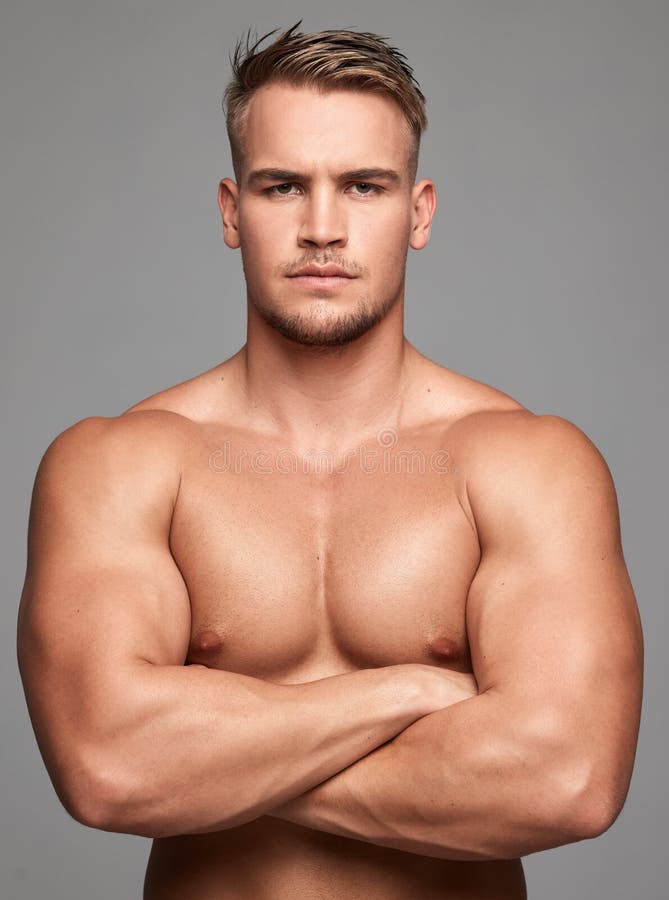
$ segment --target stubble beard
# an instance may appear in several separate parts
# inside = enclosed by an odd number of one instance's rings
[[[337,299],[314,298],[308,312],[291,313],[278,302],[271,305],[249,291],[249,300],[263,320],[286,339],[305,347],[324,350],[345,346],[360,338],[386,317],[401,295],[404,278],[399,281],[397,290],[389,292],[388,296],[381,301],[374,302],[368,297],[359,298],[353,311],[345,313],[337,311]],[[289,274],[305,263],[301,261],[282,268],[282,274]],[[358,275],[365,275],[367,270],[350,265],[345,267]],[[318,264],[323,265],[328,261],[319,260]]]
[[[266,323],[287,339],[304,346],[324,349],[344,346],[356,340],[366,333],[385,317],[399,297],[393,297],[375,308],[366,300],[361,298],[353,311],[344,314],[333,312],[323,315],[327,306],[332,306],[332,301],[315,301],[310,313],[289,313],[281,306],[270,307],[253,299],[254,307]]]

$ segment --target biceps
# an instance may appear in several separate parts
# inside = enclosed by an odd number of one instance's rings
[[[486,553],[469,590],[467,619],[474,669],[481,690],[499,689],[531,708],[553,711],[569,728],[600,727],[614,730],[623,726],[640,699],[641,657],[641,632],[635,598],[622,555],[614,550],[609,554],[590,554],[587,559],[572,553],[559,560],[540,555],[514,556]]]
[[[21,603],[19,623],[19,663],[31,714],[47,729],[61,730],[76,723],[94,728],[99,717],[111,724],[115,710],[130,693],[133,665],[142,661],[164,664],[181,664],[185,658],[190,624],[190,609],[185,585],[168,549],[156,546],[144,546],[124,554],[124,565],[68,566],[45,562],[28,575]]]

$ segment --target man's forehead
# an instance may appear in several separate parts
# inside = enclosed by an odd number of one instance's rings
[[[281,84],[270,84],[258,90],[250,100],[244,125],[244,145],[247,167],[254,169],[300,169],[317,165],[334,174],[354,169],[371,168],[391,170],[404,167],[412,146],[412,135],[404,115],[392,99],[378,93],[350,89],[318,90],[312,87],[298,87]]]

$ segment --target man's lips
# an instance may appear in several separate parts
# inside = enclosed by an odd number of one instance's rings
[[[329,264],[322,266],[311,264],[297,270],[288,277],[295,278],[306,277],[325,278],[346,278],[351,279],[356,277],[343,268],[333,264]]]

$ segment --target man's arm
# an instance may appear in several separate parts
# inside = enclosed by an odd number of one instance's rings
[[[88,418],[67,429],[48,447],[37,473],[30,514],[27,574],[19,614],[18,643],[19,664],[37,740],[58,795],[73,817],[93,827],[152,836],[215,830],[253,819],[289,797],[304,792],[384,743],[421,716],[445,704],[435,686],[423,692],[424,679],[407,677],[410,666],[363,670],[296,685],[278,685],[251,676],[185,665],[190,633],[190,605],[187,588],[168,547],[171,518],[180,483],[178,447],[188,440],[184,420],[175,414],[149,411],[126,414],[116,419]]]
[[[483,553],[467,599],[467,629],[479,694],[421,718],[393,740],[315,788],[272,811],[271,815],[324,831],[424,855],[461,860],[512,858],[600,834],[614,822],[626,797],[633,767],[641,705],[643,653],[639,615],[622,552],[615,490],[607,465],[595,447],[579,429],[562,418],[514,416],[508,421],[493,417],[477,422],[467,459],[467,490]]]

